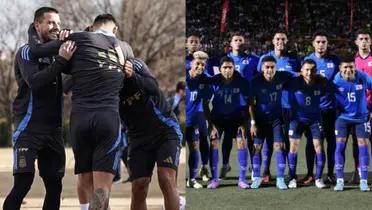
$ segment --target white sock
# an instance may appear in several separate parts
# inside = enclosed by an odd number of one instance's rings
[[[89,203],[85,203],[87,204],[80,204],[80,209],[83,210],[89,210]]]

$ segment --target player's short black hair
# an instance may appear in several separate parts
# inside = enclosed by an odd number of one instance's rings
[[[179,81],[176,86],[176,92],[178,92],[180,90],[185,90],[185,82],[183,81]]]
[[[194,36],[199,38],[200,40],[200,35],[198,33],[194,32],[193,32],[189,34],[188,34],[186,38],[188,39],[189,37]]]
[[[314,65],[315,70],[317,66],[315,61],[312,59],[307,59],[305,60],[304,61],[302,65],[303,66],[305,64],[309,64]]]
[[[113,22],[116,26],[117,24],[117,22],[113,15],[106,13],[107,14],[102,14],[97,16],[94,20],[93,24],[95,25],[98,24],[104,24],[108,22]]]
[[[284,35],[288,36],[287,33],[288,32],[284,29],[280,28],[276,30],[275,30],[273,34],[273,37],[277,34],[281,33],[279,34],[286,34]]]
[[[233,32],[230,37],[230,39],[231,41],[233,37],[236,36],[240,36],[244,38],[245,38],[244,34],[240,32],[236,31],[238,32]]]
[[[39,22],[44,18],[44,14],[47,13],[55,13],[59,14],[59,11],[57,9],[50,7],[42,7],[38,9],[37,9],[34,14],[34,23],[35,21],[39,21]]]
[[[343,63],[348,63],[355,62],[354,58],[353,56],[349,54],[344,54],[346,55],[339,56],[340,64]]]
[[[220,66],[219,64],[220,68],[224,62],[229,62],[233,63],[234,66],[234,62],[233,59],[227,56],[225,56],[221,58],[220,61]]]
[[[275,58],[272,56],[267,56],[263,57],[263,59],[261,61],[262,64],[266,62],[272,62],[277,63]]]
[[[315,31],[312,36],[312,40],[316,40],[314,39],[318,36],[325,36],[328,40],[328,35],[325,31],[321,30],[317,30],[319,31]]]
[[[356,40],[359,35],[362,34],[366,34],[370,35],[369,31],[368,31],[365,29],[360,29],[356,31],[354,35],[354,39]]]

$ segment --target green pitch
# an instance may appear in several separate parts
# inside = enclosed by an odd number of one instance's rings
[[[271,181],[270,185],[263,185],[260,189],[254,190],[250,189],[246,190],[242,190],[237,187],[238,167],[236,155],[236,147],[234,146],[231,155],[231,159],[232,171],[227,174],[227,178],[221,181],[220,189],[212,190],[206,189],[206,183],[199,180],[205,188],[198,190],[188,188],[186,192],[187,204],[187,209],[202,210],[202,209],[209,210],[219,209],[223,210],[270,209],[276,209],[295,210],[299,209],[320,210],[332,209],[339,210],[357,210],[372,209],[372,192],[367,192],[363,193],[359,191],[359,185],[350,185],[346,184],[344,192],[333,192],[333,187],[324,189],[317,189],[314,185],[308,186],[300,186],[296,189],[289,189],[285,191],[278,190],[275,186],[275,180]],[[305,147],[306,143],[304,139],[301,141],[298,159],[297,172],[300,181],[305,176],[306,172]],[[347,144],[345,174],[345,183],[349,180],[354,169],[351,140]],[[276,174],[275,154],[273,154],[271,165],[271,170],[272,176]],[[369,183],[372,183],[372,173],[369,173]],[[327,167],[325,167],[323,175],[325,176],[327,172]],[[251,177],[249,172],[246,177]],[[220,163],[223,161],[220,158]]]

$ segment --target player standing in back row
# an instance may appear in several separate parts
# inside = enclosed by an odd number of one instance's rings
[[[327,142],[327,148],[326,152],[327,158],[327,168],[328,168],[326,181],[329,183],[335,183],[334,170],[334,162],[335,144],[336,138],[334,132],[336,116],[335,101],[333,94],[329,93],[321,98],[321,107],[320,105],[321,113],[322,125],[324,130],[323,134],[324,138]],[[311,54],[304,58],[304,60],[311,59],[315,61],[317,66],[316,73],[324,77],[329,81],[332,81],[339,70],[339,61],[337,57],[328,53],[327,49],[328,47],[328,42],[327,33],[319,31],[314,33],[313,38],[312,44],[315,52]],[[307,180],[305,178],[304,182],[310,183],[312,179],[314,161],[312,158],[316,157],[310,154],[315,152],[310,146],[306,146],[307,154],[306,158],[310,158],[310,160],[307,160],[308,166]]]

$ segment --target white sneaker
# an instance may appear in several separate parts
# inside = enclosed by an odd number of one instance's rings
[[[327,186],[323,183],[325,182],[321,179],[317,179],[316,181],[315,179],[315,186],[320,189],[324,188]]]
[[[200,189],[204,187],[194,179],[190,179],[192,180],[188,180],[186,185],[187,185],[188,188]]]
[[[180,209],[181,210],[185,210],[186,208],[186,200],[184,196],[179,196],[180,206],[179,210]]]
[[[288,185],[288,188],[293,189],[297,188],[297,183],[296,179],[292,179],[292,181],[291,179]]]

